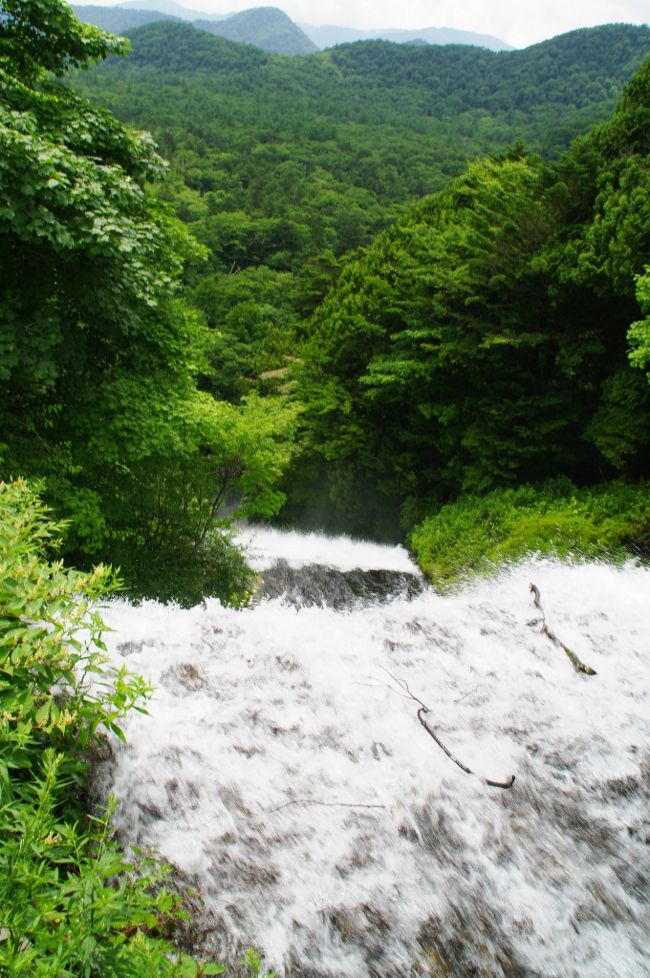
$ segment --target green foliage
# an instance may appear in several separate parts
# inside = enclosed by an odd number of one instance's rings
[[[498,157],[474,163],[449,188],[415,205],[359,255],[346,262],[337,284],[312,316],[296,391],[304,399],[303,435],[312,456],[302,467],[316,473],[315,491],[322,493],[323,474],[312,458],[327,460],[330,498],[344,526],[357,496],[364,499],[369,484],[382,494],[387,507],[398,497],[417,511],[418,500],[450,501],[463,492],[480,493],[501,485],[538,482],[562,474],[583,485],[617,474],[647,478],[650,402],[642,375],[629,369],[629,342],[633,343],[632,363],[645,364],[645,322],[631,325],[645,300],[645,277],[639,276],[650,253],[650,164],[643,133],[637,126],[650,60],[634,78],[612,120],[581,141],[559,165],[546,165],[517,147]],[[341,467],[346,469],[347,484],[340,482]]]
[[[205,592],[238,602],[243,598],[247,576],[238,553],[216,527],[229,496],[242,497],[244,510],[269,515],[284,497],[273,486],[288,455],[277,434],[292,431],[288,413],[279,404],[268,410],[276,431],[259,422],[259,409],[219,405],[197,390],[198,378],[213,372],[207,355],[212,336],[197,316],[177,295],[185,261],[199,262],[205,251],[144,185],[165,169],[148,136],[129,132],[103,109],[98,109],[44,75],[47,69],[63,71],[69,64],[82,66],[123,46],[96,29],[79,25],[61,0],[1,0],[0,39],[0,242],[4,270],[0,286],[0,393],[1,469],[5,478],[25,475],[42,479],[48,501],[70,520],[65,543],[66,553],[81,567],[101,559],[119,563],[132,593],[151,594],[159,581],[160,594],[171,595],[157,568],[175,567],[174,584],[182,601]],[[34,71],[23,69],[28,54]]]
[[[632,324],[629,333],[631,347],[630,354],[630,360],[633,365],[646,369],[650,381],[650,266],[647,266],[643,275],[638,276],[636,293],[642,312],[646,313],[645,318]]]
[[[280,509],[285,497],[276,486],[291,457],[297,410],[280,399],[262,401],[252,394],[239,408],[213,399],[209,394],[199,393],[178,412],[168,449],[131,467],[123,481],[111,479],[116,488],[108,509],[113,537],[105,544],[105,551],[119,568],[129,591],[139,597],[173,598],[186,605],[196,604],[206,595],[218,596],[224,603],[239,605],[252,588],[253,576],[220,516],[226,505],[237,517],[272,516]]]
[[[83,810],[89,751],[108,730],[123,738],[120,723],[131,709],[143,710],[151,689],[139,677],[109,668],[101,639],[104,628],[96,603],[117,586],[112,572],[100,566],[90,574],[78,573],[46,559],[60,538],[61,526],[53,522],[33,489],[23,481],[0,483],[0,864],[0,905],[3,909],[0,936],[0,972],[14,978],[85,978],[99,974],[116,978],[181,978],[222,973],[220,965],[200,966],[188,956],[176,951],[163,936],[181,913],[178,900],[165,885],[166,871],[153,860],[139,858],[128,864],[111,837],[107,816],[88,817]]]
[[[217,372],[210,390],[233,401],[260,384],[259,374],[282,369],[302,337],[302,323],[334,279],[305,302],[315,283],[314,271],[369,243],[413,199],[442,189],[474,158],[503,150],[519,138],[546,156],[557,156],[577,133],[605,118],[622,86],[648,49],[650,31],[621,25],[575,32],[520,52],[499,53],[455,45],[415,47],[379,42],[348,45],[306,57],[283,57],[233,43],[181,23],[160,22],[132,32],[133,53],[127,61],[112,59],[74,81],[85,94],[107,105],[131,126],[150,128],[170,164],[170,179],[156,190],[209,249],[208,263],[192,263],[187,276],[191,299],[199,305],[215,335],[211,358]],[[272,298],[238,295],[227,280],[261,269],[287,276],[284,289]],[[217,294],[222,287],[230,294],[227,309]]]
[[[414,528],[409,541],[418,563],[433,583],[442,588],[464,581],[473,574],[493,572],[503,561],[514,561],[532,553],[569,559],[592,559],[623,560],[637,554],[647,556],[650,537],[650,488],[647,483],[637,485],[615,482],[586,489],[578,489],[566,480],[551,481],[540,488],[529,486],[493,491],[482,496],[468,496],[442,507]]]
[[[102,621],[91,605],[117,585],[114,577],[101,564],[90,575],[64,569],[62,564],[43,565],[43,552],[59,543],[62,527],[47,519],[47,511],[32,489],[22,481],[1,485],[2,611],[3,675],[0,698],[3,733],[13,735],[11,768],[37,730],[48,736],[52,748],[70,750],[73,744],[80,749],[88,747],[100,723],[119,735],[118,721],[146,692],[146,687],[120,673],[116,676],[109,694],[91,684],[104,669],[101,638]]]
[[[126,53],[129,44],[122,38],[115,38],[96,27],[81,23],[75,18],[68,4],[53,4],[43,0],[3,0],[2,9],[8,16],[0,17],[0,67],[20,77],[31,80],[48,71],[60,76],[70,67],[77,66],[86,67],[91,63],[112,53]]]
[[[234,274],[216,272],[203,278],[192,292],[193,301],[203,311],[212,333],[207,355],[213,369],[204,383],[215,396],[237,403],[245,395],[263,386],[265,373],[278,369],[295,353],[295,331],[298,318],[287,309],[287,295],[294,286],[293,276],[261,265],[247,267]]]
[[[245,952],[242,963],[246,965],[250,972],[251,978],[277,978],[277,972],[267,972],[262,976],[262,960],[260,955],[254,948],[250,948]]]
[[[625,366],[609,376],[603,383],[600,402],[585,433],[585,437],[594,443],[603,457],[618,471],[631,473],[642,464],[650,441],[650,392],[646,380],[641,372]]]

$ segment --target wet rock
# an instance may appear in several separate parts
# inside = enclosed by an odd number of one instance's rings
[[[633,796],[640,790],[641,786],[640,779],[631,775],[630,776],[611,779],[605,782],[603,786],[603,796],[605,800],[615,800],[618,798],[627,798]]]
[[[343,571],[320,565],[306,565],[296,569],[283,560],[279,560],[272,567],[263,571],[261,593],[264,597],[273,598],[282,597],[298,607],[319,606],[342,610],[369,603],[384,603],[398,597],[411,598],[421,593],[427,585],[419,575],[400,571],[384,570],[361,570]]]
[[[459,909],[452,907],[447,918],[430,917],[420,929],[417,939],[421,949],[417,964],[420,973],[430,978],[542,978],[538,972],[531,969],[521,961],[509,939],[500,929],[498,918],[486,903],[479,914],[473,912],[471,918],[467,918]]]
[[[362,904],[354,907],[331,908],[326,914],[329,923],[344,945],[353,945],[358,948],[366,962],[367,974],[371,976],[388,976],[392,973],[385,965],[386,948],[385,939],[390,927],[389,923],[381,912],[370,904]]]
[[[208,688],[208,681],[203,671],[193,664],[186,662],[181,663],[166,671],[161,677],[161,683],[168,687],[173,687],[177,684],[190,692],[196,692]]]
[[[124,657],[139,653],[141,652],[144,646],[144,641],[129,641],[118,643],[116,647],[117,652]]]

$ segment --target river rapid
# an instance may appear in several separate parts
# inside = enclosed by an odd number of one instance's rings
[[[114,602],[105,611],[110,656],[156,685],[148,716],[132,715],[125,726],[129,745],[118,744],[94,774],[97,795],[117,797],[115,824],[123,842],[159,853],[197,893],[188,940],[234,968],[245,947],[255,945],[283,978],[443,978],[642,978],[650,974],[650,577],[645,568],[529,560],[444,597],[425,585],[402,548],[260,529],[242,533],[268,594],[240,612],[210,600],[194,608]],[[575,672],[562,644],[597,672],[594,676]],[[534,606],[530,582],[538,587],[543,611]],[[512,788],[491,787],[486,780],[506,782],[514,775]]]

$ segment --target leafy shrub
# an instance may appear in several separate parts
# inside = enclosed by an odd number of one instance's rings
[[[201,603],[204,597],[215,596],[223,603],[238,608],[246,603],[255,583],[255,574],[247,564],[244,554],[234,541],[234,533],[228,529],[215,527],[197,549],[180,539],[174,547],[136,547],[130,544],[122,555],[117,546],[113,551],[120,564],[129,599],[156,599],[163,602],[174,601],[185,608]]]
[[[0,483],[0,941],[0,974],[18,978],[190,978],[223,972],[219,964],[200,966],[187,955],[175,950],[162,935],[182,915],[177,898],[165,885],[166,870],[154,860],[138,858],[137,864],[127,864],[109,830],[109,813],[99,817],[88,816],[83,805],[88,766],[83,753],[107,730],[123,738],[120,722],[131,709],[142,710],[150,689],[141,678],[108,667],[102,641],[103,622],[94,604],[117,586],[113,573],[101,566],[86,575],[47,560],[46,553],[55,546],[62,527],[51,521],[35,490],[23,481]]]
[[[482,496],[466,496],[442,508],[416,526],[410,535],[410,545],[421,568],[434,583],[445,587],[478,572],[487,573],[503,560],[516,560],[531,552],[562,557],[624,559],[633,555],[647,556],[650,539],[650,492],[647,484],[633,485],[621,482],[579,490],[566,478],[546,482],[540,489],[530,486],[496,490]]]

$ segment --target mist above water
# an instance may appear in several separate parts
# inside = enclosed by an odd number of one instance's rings
[[[250,943],[286,978],[402,978],[409,975],[556,978],[636,978],[650,973],[650,692],[650,572],[638,567],[528,561],[446,597],[424,587],[404,550],[342,539],[248,530],[246,542],[260,573],[292,574],[289,597],[264,598],[240,613],[213,602],[188,610],[148,603],[136,608],[116,601],[107,611],[111,655],[158,687],[148,717],[135,715],[127,722],[128,747],[116,745],[114,759],[97,772],[99,789],[117,795],[116,825],[124,841],[160,852],[204,898],[192,925],[194,943],[233,964]],[[578,675],[561,648],[544,634],[528,586],[532,580],[538,586],[549,630],[598,675]],[[338,601],[335,582],[363,581],[364,573],[387,586]],[[427,706],[426,722],[458,761],[475,773],[467,774],[447,756],[417,718],[421,703]],[[513,774],[516,782],[509,791],[488,786],[485,779],[505,781]],[[331,591],[313,601],[319,571]],[[299,592],[301,571],[310,576],[308,601]]]

